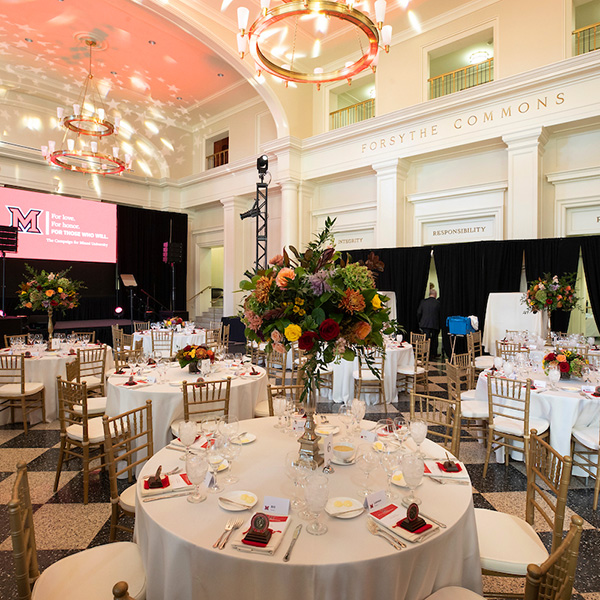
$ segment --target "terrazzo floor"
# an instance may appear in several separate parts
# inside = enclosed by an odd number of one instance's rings
[[[23,460],[27,463],[34,508],[34,520],[40,570],[58,560],[82,549],[108,543],[110,511],[108,475],[99,471],[92,474],[90,480],[90,502],[84,507],[82,497],[83,483],[78,460],[70,461],[63,469],[57,493],[52,492],[58,455],[59,423],[37,424],[25,436],[21,424],[0,426],[0,599],[5,600],[17,600],[10,538],[7,503],[10,499],[17,462]],[[482,444],[475,441],[461,442],[460,458],[466,465],[472,481],[474,506],[498,510],[524,517],[525,511],[526,477],[523,463],[512,460],[507,468],[504,464],[490,464],[486,478],[481,477],[485,456]],[[593,481],[587,489],[581,480],[573,478],[568,500],[567,524],[573,511],[584,519],[584,523],[573,599],[600,600],[600,511],[592,511]],[[408,395],[400,394],[397,402],[388,408],[388,414],[409,413]],[[503,590],[514,589],[512,581],[484,578],[485,589]],[[432,371],[430,377],[432,393],[445,391],[443,371]],[[548,544],[552,535],[544,521],[536,526],[544,542]],[[370,406],[366,419],[377,420],[382,416],[383,408]],[[334,412],[337,406],[327,403],[319,403],[319,412]],[[119,539],[128,539],[121,531]]]

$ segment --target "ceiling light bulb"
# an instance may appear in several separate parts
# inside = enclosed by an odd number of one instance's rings
[[[316,67],[315,69],[314,67],[314,74],[322,74],[324,71],[324,69],[320,67]]]
[[[42,155],[45,159],[48,155],[48,146],[44,145],[42,145],[41,148]]]
[[[90,144],[92,153],[96,153],[98,150],[98,143],[94,141],[93,140]]]
[[[240,33],[236,34],[238,51],[242,59],[243,59],[248,49],[248,37],[244,36]]]
[[[245,35],[246,30],[248,25],[249,15],[249,9],[245,7],[238,7],[237,11],[238,27],[242,35]]]
[[[61,107],[57,107],[57,116],[59,120],[62,120],[64,115],[64,108]]]
[[[492,55],[486,50],[478,50],[469,55],[469,63],[473,65],[483,62],[489,59]]]
[[[56,143],[55,141],[51,140],[50,140],[48,144],[49,152],[50,154],[54,152],[55,151]]]
[[[115,128],[119,129],[121,118],[117,116],[114,121]]]
[[[119,150],[118,146],[114,146],[112,149],[112,151],[113,157],[118,158]]]
[[[98,109],[97,113],[100,120],[100,121],[104,121],[105,117],[105,111],[103,108],[99,108],[101,109]]]
[[[270,5],[270,0],[261,0],[261,8],[264,15],[266,15],[269,9]]]
[[[386,52],[389,52],[389,48],[391,43],[392,35],[392,25],[384,25],[381,30],[381,37],[384,48]]]
[[[375,8],[376,22],[377,20],[377,26],[381,31],[385,17],[386,8],[387,4],[385,0],[376,0],[374,4]]]
[[[374,72],[375,74],[379,59],[379,52],[377,52],[371,63],[371,67],[373,72]]]
[[[69,151],[72,152],[74,149],[74,139],[68,139],[67,142],[67,146]]]
[[[81,106],[78,104],[73,104],[74,115],[76,115],[76,116],[80,114]]]

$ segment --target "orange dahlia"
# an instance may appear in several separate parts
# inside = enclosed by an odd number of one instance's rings
[[[344,297],[340,301],[338,305],[341,308],[346,312],[352,314],[356,312],[359,312],[365,309],[366,305],[363,295],[359,292],[351,289],[347,289],[344,294]]]
[[[254,294],[256,301],[262,304],[267,303],[272,282],[271,278],[263,276],[257,281]]]

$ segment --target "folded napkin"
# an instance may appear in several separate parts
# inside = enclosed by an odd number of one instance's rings
[[[148,483],[148,477],[144,478],[141,490],[141,495],[144,497],[172,493],[188,488],[190,489],[193,487],[192,484],[185,473],[167,476],[163,476],[161,479],[163,483],[163,488],[149,488]]]
[[[456,463],[460,469],[458,472],[448,472],[443,467],[443,460],[438,461],[436,460],[425,460],[425,476],[432,476],[438,478],[443,478],[469,480],[469,477],[467,471],[463,463],[456,461]]]
[[[401,527],[400,522],[406,518],[406,508],[390,503],[390,504],[369,514],[369,517],[394,535],[409,542],[419,542],[421,536],[429,533],[438,529],[438,526],[424,518],[428,526],[425,526],[413,533]]]
[[[270,527],[272,534],[268,544],[264,547],[250,545],[242,541],[246,534],[249,530],[251,519],[246,522],[244,526],[240,528],[234,537],[232,543],[232,547],[240,551],[257,553],[269,555],[273,555],[279,546],[292,519],[288,516],[268,515],[270,522]]]
[[[190,449],[202,449],[207,448],[208,442],[205,436],[198,436],[194,442],[190,447]],[[170,443],[169,446],[181,448],[185,449],[185,445],[181,442],[179,438],[177,438]]]
[[[135,387],[137,388],[151,385],[151,383],[147,380],[144,379],[140,380],[134,380],[134,382],[129,384],[129,380],[122,382],[124,383],[120,383],[114,384],[121,387]]]

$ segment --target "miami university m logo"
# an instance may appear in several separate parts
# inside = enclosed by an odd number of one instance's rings
[[[35,234],[43,234],[39,227],[39,215],[44,211],[37,209],[30,209],[25,216],[19,207],[8,206],[6,207],[11,216],[11,220],[10,227],[17,227],[19,232]]]

